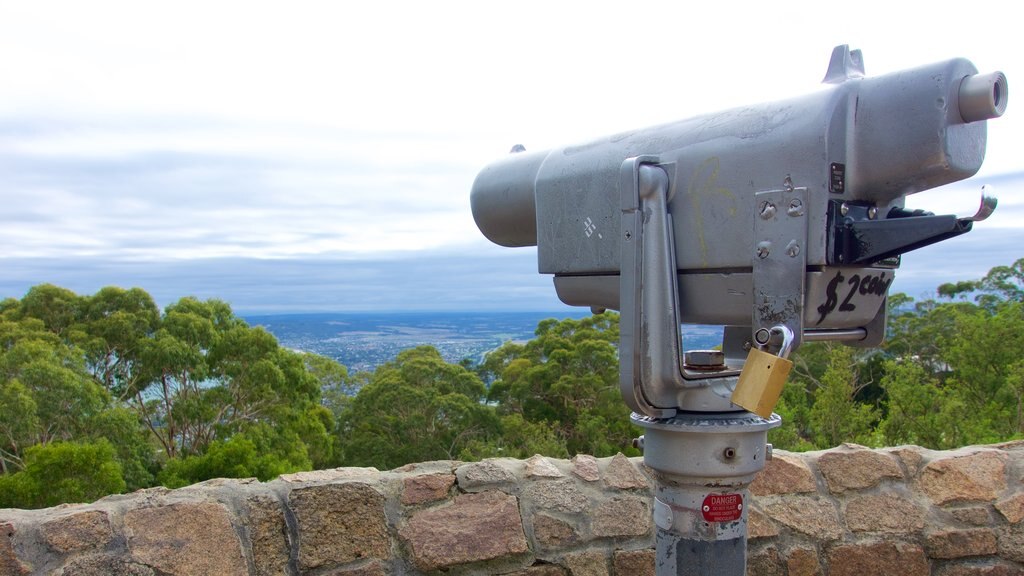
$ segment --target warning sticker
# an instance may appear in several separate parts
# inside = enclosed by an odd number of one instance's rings
[[[704,520],[710,522],[730,522],[739,520],[742,516],[743,502],[742,494],[711,494],[705,497],[702,506],[702,511]]]

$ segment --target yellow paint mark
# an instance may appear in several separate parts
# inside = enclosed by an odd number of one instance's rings
[[[703,218],[701,203],[703,197],[722,196],[732,200],[732,204],[729,209],[729,216],[736,216],[735,195],[728,189],[718,186],[718,178],[720,166],[720,161],[718,157],[709,157],[700,164],[691,176],[688,188],[688,194],[691,200],[694,224],[700,246],[702,266],[708,266],[707,253],[707,246],[704,233]]]

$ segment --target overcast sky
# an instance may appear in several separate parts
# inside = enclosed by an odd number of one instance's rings
[[[1024,80],[1019,22],[995,8],[972,10],[962,2],[551,2],[105,2],[0,1],[0,296],[20,297],[31,285],[49,281],[88,294],[105,285],[142,286],[164,305],[184,295],[225,298],[239,311],[437,309],[560,310],[549,279],[536,274],[535,249],[500,249],[481,238],[469,212],[468,193],[476,172],[520,142],[535,151],[713,111],[810,92],[818,87],[834,44],[862,48],[869,76],[955,57],[970,58],[982,72],[1003,70],[1013,87]],[[972,214],[982,184],[995,184],[1001,207],[969,235],[906,256],[893,288],[919,297],[943,281],[978,278],[991,267],[1024,257],[1024,162],[1021,158],[1023,103],[1011,100],[1005,117],[989,123],[988,159],[979,176],[954,188],[917,194],[910,204],[940,213]]]

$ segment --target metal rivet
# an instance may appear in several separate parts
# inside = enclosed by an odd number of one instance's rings
[[[849,206],[845,203],[843,203],[840,207],[840,213],[842,216],[846,216],[848,214],[849,210]]]
[[[767,201],[766,201],[761,204],[760,211],[760,217],[765,220],[770,219],[775,216],[776,210],[775,205]]]
[[[877,207],[872,206],[868,209],[867,213],[868,217],[870,220],[874,220],[877,216]]]
[[[787,210],[787,214],[794,217],[803,215],[804,211],[803,202],[799,199],[792,199]]]

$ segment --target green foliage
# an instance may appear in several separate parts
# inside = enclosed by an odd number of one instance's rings
[[[236,434],[227,440],[213,442],[203,454],[170,460],[159,474],[160,483],[168,487],[175,488],[214,478],[257,478],[265,482],[282,474],[310,469],[310,463],[300,442],[293,438],[291,444],[281,443],[281,437],[260,428],[248,433]],[[281,448],[291,448],[290,452]]]
[[[67,502],[90,502],[108,494],[124,492],[126,485],[115,457],[115,451],[108,441],[102,439],[85,443],[71,442],[57,442],[29,447],[26,451],[24,470],[0,477],[0,507],[41,508]]]
[[[401,352],[393,361],[378,367],[368,382],[344,409],[339,419],[340,444],[343,465],[370,466],[387,469],[411,462],[427,460],[456,459],[463,451],[495,436],[499,429],[499,420],[494,408],[483,402],[486,390],[478,376],[463,366],[445,362],[434,347],[423,346]]]
[[[569,455],[564,442],[559,436],[554,426],[546,422],[529,422],[520,414],[510,414],[501,417],[499,425],[500,433],[489,441],[477,440],[469,442],[459,455],[459,459],[472,461],[493,457],[506,457],[523,459],[539,454],[559,458],[567,458]]]
[[[137,489],[153,485],[158,476],[171,482],[194,481],[220,474],[242,473],[266,479],[281,472],[336,465],[337,455],[334,415],[320,403],[322,378],[346,377],[340,364],[281,349],[274,337],[260,328],[248,327],[223,301],[183,298],[160,312],[149,295],[141,289],[104,288],[92,296],[79,296],[50,284],[32,288],[21,301],[7,299],[0,306],[0,481],[10,494],[20,494],[18,502],[36,504],[32,465],[42,466],[45,455],[72,440],[85,447],[109,440],[120,483],[108,490]],[[53,492],[61,498],[77,497],[74,489]],[[95,478],[82,477],[83,486],[105,485]],[[69,468],[67,474],[79,474],[81,469]]]
[[[161,483],[172,487],[222,476],[270,479],[282,473],[344,465],[391,468],[414,461],[507,457],[637,454],[629,442],[639,431],[632,426],[618,386],[618,315],[607,313],[577,320],[543,320],[533,340],[506,344],[489,354],[481,365],[448,363],[430,346],[409,349],[371,373],[351,374],[331,359],[284,350],[268,332],[244,324],[224,301],[183,298],[161,312],[146,291],[109,287],[87,297],[45,283],[30,290],[21,300],[0,300],[0,506],[34,507],[84,500]],[[1024,437],[1024,302],[1024,261],[993,269],[983,279],[940,286],[937,299],[914,300],[903,294],[888,295],[888,340],[879,350],[861,350],[834,343],[804,344],[794,356],[795,369],[776,409],[784,423],[768,436],[776,447],[793,450],[827,448],[846,441],[871,445],[912,443],[938,449]]]
[[[889,361],[886,365],[886,373],[882,381],[888,399],[887,414],[879,426],[886,445],[913,444],[939,449],[949,449],[963,445],[967,437],[964,426],[969,419],[965,404],[950,390],[944,387],[919,364],[911,361]]]
[[[855,368],[854,349],[843,346],[828,346],[828,364],[821,377],[820,384],[813,394],[814,400],[808,415],[812,443],[819,448],[831,448],[845,441],[867,444],[871,443],[871,434],[878,417],[876,409],[872,405],[857,401],[857,395],[860,389]]]
[[[535,338],[524,344],[507,343],[487,356],[480,370],[491,383],[488,399],[497,405],[502,415],[519,414],[525,422],[542,423],[551,428],[563,442],[569,454],[586,453],[601,457],[621,452],[631,455],[639,454],[630,444],[638,432],[629,419],[630,412],[622,400],[619,385],[617,346],[619,338],[618,314],[607,313],[576,320],[544,320],[538,326]]]

